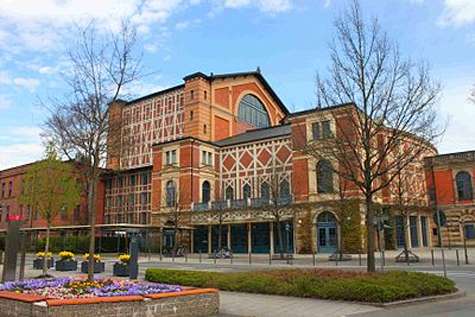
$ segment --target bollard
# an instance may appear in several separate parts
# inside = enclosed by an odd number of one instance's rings
[[[445,255],[443,247],[441,250],[442,256],[443,267],[444,277],[447,278],[447,271],[446,266]]]
[[[188,261],[187,252],[184,253],[185,260],[186,264]]]
[[[432,248],[431,251],[431,262],[432,266],[435,266],[434,254],[434,250]]]
[[[214,253],[214,264],[218,263],[217,262],[217,255],[218,254]]]
[[[200,249],[199,252],[199,263],[202,263],[202,253]]]
[[[233,256],[235,255],[231,254],[230,259],[230,264],[233,264]]]
[[[465,264],[469,265],[467,264],[469,264],[468,253],[467,248],[464,249],[465,260]]]
[[[251,256],[252,258],[250,251],[248,254],[248,262],[250,266],[252,264],[252,260]]]
[[[359,266],[362,266],[362,262],[361,253],[358,254]]]
[[[272,255],[270,251],[269,254],[269,265],[272,265]]]
[[[335,254],[335,266],[338,266],[339,255],[337,254]]]
[[[456,260],[457,266],[460,266],[459,251],[458,249],[454,250],[456,251]]]
[[[316,252],[313,252],[312,257],[313,255],[313,265],[315,268],[316,264]]]

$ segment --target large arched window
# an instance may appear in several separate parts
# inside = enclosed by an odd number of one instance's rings
[[[320,193],[332,193],[334,192],[333,181],[333,172],[331,164],[328,160],[322,160],[317,163],[316,169],[317,179],[317,192]]]
[[[471,176],[468,172],[464,171],[463,171],[456,173],[456,183],[458,198],[460,200],[472,200],[473,198],[473,190]]]
[[[283,180],[280,184],[279,192],[279,196],[282,198],[286,198],[290,196],[290,188],[289,183],[287,180]]]
[[[210,193],[211,191],[210,184],[208,181],[204,181],[202,185],[202,202],[204,203],[208,203],[210,200]]]
[[[261,182],[261,188],[260,190],[261,194],[261,198],[263,198],[269,200],[270,198],[270,188],[268,183],[267,182],[263,182],[262,184]]]
[[[234,191],[232,186],[228,186],[226,189],[225,195],[225,199],[228,200],[233,200],[234,195]]]
[[[270,122],[268,114],[264,106],[260,100],[251,94],[246,94],[241,100],[239,104],[238,117],[240,121],[246,122],[256,127],[260,128],[264,128],[270,126]]]
[[[243,187],[243,199],[246,199],[251,197],[251,188],[249,184],[245,184]]]
[[[176,202],[176,186],[174,181],[171,180],[167,182],[166,187],[166,203],[167,207],[171,207],[175,206]]]

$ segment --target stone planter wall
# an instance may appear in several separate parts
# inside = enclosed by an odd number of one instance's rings
[[[43,265],[44,259],[40,258],[37,258],[33,260],[33,268],[36,269],[43,269]],[[54,265],[54,258],[50,258],[47,260],[47,264],[48,268],[52,268]]]
[[[118,316],[125,317],[131,316],[166,317],[196,317],[213,316],[217,314],[219,310],[219,295],[217,290],[213,289],[193,289],[174,293],[154,294],[143,296],[125,296],[94,298],[72,299],[59,300],[42,298],[38,296],[30,296],[26,294],[18,294],[11,292],[0,292],[0,308],[3,313],[2,316],[9,317],[35,317],[46,316],[55,317],[88,316],[93,312],[95,316],[108,317],[114,317]]]
[[[105,271],[105,263],[103,262],[95,262],[94,265],[94,273],[101,273]],[[81,272],[87,274],[88,272],[88,262],[83,261],[82,263],[81,261]]]
[[[129,265],[127,264],[123,264],[119,262],[115,262],[113,268],[113,275],[122,277],[129,276],[130,274]]]
[[[77,261],[73,260],[57,260],[56,263],[55,267],[56,271],[76,271],[77,269]]]

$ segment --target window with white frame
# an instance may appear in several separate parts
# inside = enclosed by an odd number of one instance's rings
[[[209,166],[213,165],[212,158],[212,153],[207,151],[202,151],[202,154],[201,161],[203,165],[209,165]]]
[[[165,161],[166,165],[175,165],[177,162],[177,155],[176,150],[172,150],[170,151],[166,151],[165,155],[166,157]]]
[[[329,138],[333,137],[333,134],[331,126],[331,121],[329,120],[323,120],[325,121],[316,122],[312,123],[312,138],[313,140],[317,140]]]

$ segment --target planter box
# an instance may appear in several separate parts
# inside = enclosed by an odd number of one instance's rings
[[[128,264],[124,264],[120,262],[115,262],[113,268],[113,275],[123,277],[128,276],[130,275],[129,266]]]
[[[94,273],[101,273],[105,271],[105,263],[103,262],[95,262],[94,265]],[[87,274],[88,272],[88,262],[84,261],[81,264],[81,272]]]
[[[73,260],[57,260],[56,263],[55,267],[56,271],[76,271],[77,269],[77,261]]]
[[[38,270],[43,269],[43,267],[44,259],[40,258],[37,258],[33,260],[33,268]],[[47,261],[47,267],[50,268],[54,266],[54,258],[49,258]]]

